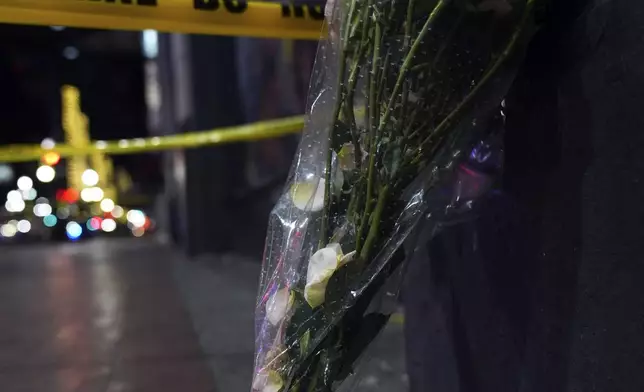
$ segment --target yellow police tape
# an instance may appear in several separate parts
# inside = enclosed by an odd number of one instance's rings
[[[292,117],[206,131],[191,132],[159,137],[155,137],[131,139],[126,139],[115,141],[94,141],[85,147],[73,147],[69,145],[57,144],[53,149],[45,149],[37,145],[12,145],[0,147],[0,162],[22,162],[38,160],[47,152],[54,151],[65,157],[87,155],[98,152],[109,154],[123,154],[144,153],[165,150],[190,148],[238,142],[246,142],[278,137],[299,132],[304,126],[304,116]]]
[[[128,30],[152,29],[169,32],[298,39],[319,39],[324,18],[324,11],[321,3],[304,5],[282,4],[259,2],[248,2],[244,0],[0,0],[0,22],[24,24],[53,25]]]

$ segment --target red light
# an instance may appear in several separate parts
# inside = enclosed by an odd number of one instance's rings
[[[90,221],[90,225],[92,229],[96,230],[100,229],[101,225],[102,219],[98,217],[92,217]]]
[[[79,192],[73,189],[67,189],[65,190],[58,190],[56,193],[56,198],[58,201],[67,203],[71,204],[77,202],[79,199]]]
[[[55,152],[51,151],[46,153],[42,156],[42,162],[47,165],[52,166],[56,165],[60,160],[60,154],[59,154]]]

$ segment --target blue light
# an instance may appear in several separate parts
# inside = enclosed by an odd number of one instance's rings
[[[77,223],[72,221],[72,222],[67,223],[66,228],[66,233],[68,238],[73,241],[77,239],[81,236],[82,232],[82,227]]]
[[[52,227],[56,225],[58,220],[56,216],[54,215],[48,215],[43,218],[43,224],[47,227]]]

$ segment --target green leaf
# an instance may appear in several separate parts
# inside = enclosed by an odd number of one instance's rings
[[[300,339],[299,342],[299,346],[300,356],[303,357],[307,354],[309,348],[309,344],[311,339],[311,335],[310,330],[307,330],[304,334]]]

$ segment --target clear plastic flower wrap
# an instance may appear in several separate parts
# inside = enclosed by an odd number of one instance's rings
[[[540,0],[336,0],[330,7],[328,37],[320,46],[311,85],[306,124],[286,188],[270,216],[256,311],[256,349],[253,391],[272,392],[337,391],[354,371],[358,360],[388,320],[405,258],[402,245],[419,221],[429,215],[434,223],[461,216],[481,192],[472,187],[472,180],[461,173],[474,163],[486,162],[492,153],[488,141],[503,128],[501,101],[513,76],[512,71],[533,28],[534,5]]]

